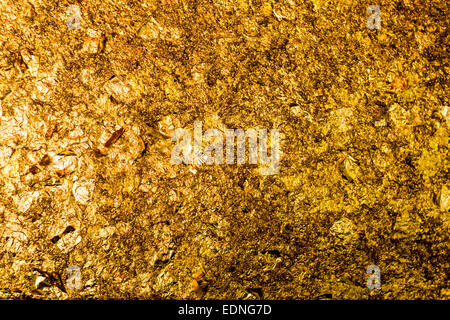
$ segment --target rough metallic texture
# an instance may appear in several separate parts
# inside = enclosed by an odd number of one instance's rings
[[[42,298],[47,299],[163,298],[242,299],[314,299],[321,296],[342,299],[448,299],[449,250],[448,111],[448,2],[442,1],[403,0],[370,2],[366,1],[180,0],[105,1],[1,0],[0,5],[0,299]],[[203,129],[279,129],[282,155],[279,170],[276,175],[262,176],[259,164],[188,165],[171,163],[172,134],[178,127],[193,131],[194,121],[203,121]],[[381,289],[366,288],[368,266],[374,265],[381,269]],[[367,8],[374,3],[380,8],[381,28],[367,29]],[[69,289],[67,267],[80,267],[81,289]]]

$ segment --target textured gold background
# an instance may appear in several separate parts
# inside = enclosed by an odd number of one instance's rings
[[[449,299],[449,264],[448,103],[448,1],[273,1],[251,0],[188,1],[38,1],[0,0],[0,298],[86,299],[91,298],[314,299],[324,297],[336,299]],[[174,128],[192,128],[195,120],[203,121],[204,128],[278,128],[282,134],[283,157],[278,175],[259,176],[258,165],[179,166],[170,164],[171,134]],[[66,289],[67,266],[80,266],[83,286],[81,290]],[[368,265],[378,265],[382,271],[381,289],[370,291],[366,286]],[[381,8],[381,29],[368,30],[366,8],[373,3]],[[77,4],[81,11],[81,28],[72,30],[66,26],[68,5]]]

